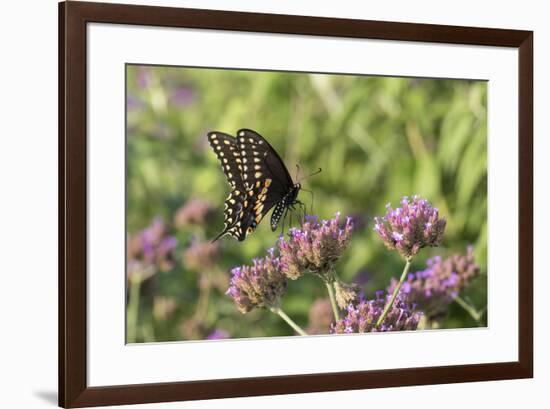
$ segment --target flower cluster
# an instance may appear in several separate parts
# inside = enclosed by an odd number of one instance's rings
[[[192,103],[196,99],[195,93],[191,87],[187,86],[179,86],[171,93],[170,98],[170,103],[180,107],[185,107]]]
[[[239,311],[243,313],[248,312],[254,308],[274,308],[278,306],[281,298],[285,293],[287,285],[287,281],[285,276],[282,272],[279,258],[275,257],[272,248],[264,259],[255,259],[252,266],[243,266],[232,269],[232,275],[229,288],[226,293],[232,297]]]
[[[352,219],[348,217],[341,228],[340,223],[340,216],[338,212],[332,219],[319,221],[314,217],[306,217],[300,228],[290,228],[288,239],[281,237],[278,243],[281,261],[281,269],[286,276],[294,280],[298,278],[305,272],[309,271],[320,275],[327,280],[329,279],[333,266],[340,257],[348,245],[353,227]]]
[[[480,269],[475,262],[472,247],[468,247],[466,254],[456,254],[443,260],[438,256],[427,260],[427,269],[409,274],[401,289],[401,293],[409,303],[413,303],[425,313],[427,319],[432,321],[440,318],[444,315],[449,304],[456,298],[460,291],[469,285],[472,280],[479,275]],[[387,291],[392,292],[397,283],[394,279]]]
[[[174,250],[177,244],[176,238],[167,234],[165,225],[161,218],[156,218],[149,227],[135,235],[129,236],[127,242],[127,273],[129,277],[136,274],[140,275],[142,279],[152,276],[158,271],[170,271],[174,266]]]
[[[435,247],[441,243],[446,224],[445,218],[439,218],[438,209],[432,207],[428,201],[414,196],[411,201],[405,196],[401,202],[402,207],[392,209],[389,203],[386,207],[387,211],[384,217],[376,217],[374,229],[383,241],[387,248],[391,250],[396,250],[404,257],[409,258],[418,254],[421,248],[430,246]]]
[[[338,306],[343,309],[356,299],[359,292],[359,286],[355,284],[347,284],[343,282],[336,278],[333,284],[335,290],[335,294],[336,300]]]
[[[380,326],[376,327],[376,323],[383,311],[386,304],[391,296],[389,292],[384,295],[384,291],[378,291],[374,300],[361,300],[356,304],[351,304],[348,306],[346,316],[335,323],[331,329],[331,333],[341,334],[348,333],[382,332],[393,331],[416,330],[421,317],[423,313],[418,312],[398,294],[393,304],[386,317]]]

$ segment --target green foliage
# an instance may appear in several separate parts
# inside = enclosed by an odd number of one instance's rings
[[[400,275],[403,263],[396,253],[388,252],[372,231],[374,215],[384,215],[386,202],[396,205],[401,197],[417,194],[429,200],[448,221],[443,247],[425,250],[414,260],[413,269],[423,269],[427,257],[463,252],[468,244],[473,244],[483,273],[465,296],[480,309],[486,305],[487,202],[487,85],[480,81],[422,79],[205,69],[127,66],[127,232],[132,235],[147,227],[156,216],[162,217],[178,240],[175,266],[171,271],[158,273],[141,285],[136,333],[136,341],[164,341],[206,337],[214,328],[221,328],[234,337],[292,335],[282,320],[266,311],[256,311],[243,315],[238,312],[229,297],[224,294],[232,267],[250,262],[252,257],[262,257],[267,249],[274,246],[278,233],[272,233],[265,220],[243,244],[225,236],[221,243],[221,256],[215,267],[199,272],[187,267],[181,255],[194,238],[208,241],[223,228],[223,202],[229,189],[215,157],[208,146],[205,133],[216,129],[233,135],[240,128],[251,128],[265,136],[281,155],[293,176],[298,163],[302,176],[322,168],[321,173],[302,182],[303,186],[314,193],[314,202],[306,191],[299,198],[320,217],[329,218],[336,212],[354,217],[357,223],[349,249],[337,267],[339,276],[350,282],[360,273],[369,277],[363,288],[367,297],[388,285],[390,278]],[[326,297],[324,285],[313,277],[290,283],[283,306],[298,324],[307,327],[309,309],[315,299]],[[212,204],[216,215],[202,226],[178,230],[173,223],[175,211],[192,198],[200,198]],[[447,327],[460,327],[476,325],[463,310],[454,305],[443,325]],[[162,314],[162,304],[168,298],[174,305],[167,314]]]

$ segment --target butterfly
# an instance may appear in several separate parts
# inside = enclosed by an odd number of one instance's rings
[[[217,240],[223,236],[228,234],[243,242],[248,235],[254,231],[265,215],[274,207],[270,222],[272,231],[276,231],[279,221],[285,216],[288,209],[302,203],[296,199],[302,185],[294,182],[281,158],[274,148],[258,133],[249,129],[240,129],[235,137],[218,131],[210,132],[206,135],[210,145],[220,162],[224,173],[230,186],[231,190],[225,201],[224,218],[224,229],[213,241]]]

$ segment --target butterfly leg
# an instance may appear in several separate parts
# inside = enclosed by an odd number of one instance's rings
[[[303,202],[299,202],[301,213],[302,211],[302,220],[305,220],[307,211],[306,205]]]
[[[306,207],[304,203],[298,200],[295,202],[299,207],[299,212],[300,210],[299,216],[299,220],[303,221],[304,219],[305,221],[306,211]]]
[[[293,211],[290,211],[290,221],[289,226],[292,227],[292,219]],[[294,207],[291,208],[294,210]]]
[[[290,208],[286,207],[283,214],[281,228],[281,235],[284,235],[284,231],[285,223],[289,209]]]

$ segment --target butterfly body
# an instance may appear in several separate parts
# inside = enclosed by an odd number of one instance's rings
[[[208,141],[218,158],[231,189],[230,193],[225,202],[224,217],[224,229],[214,240],[228,234],[242,242],[248,235],[253,232],[266,214],[275,206],[271,219],[271,230],[276,230],[278,223],[288,209],[299,202],[297,198],[300,190],[300,183],[294,183],[284,163],[273,147],[257,132],[247,129],[240,129],[236,137],[220,132],[208,132]]]

